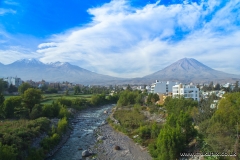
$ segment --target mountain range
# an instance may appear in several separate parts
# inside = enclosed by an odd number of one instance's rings
[[[194,82],[197,83],[203,83],[212,81],[219,82],[232,82],[240,79],[240,75],[236,75],[230,74],[215,70],[207,66],[192,58],[184,58],[156,72],[141,78],[134,78],[130,79],[114,77],[93,72],[87,70],[75,65],[71,65],[70,63],[66,62],[54,62],[45,64],[35,59],[25,59],[19,60],[7,65],[0,63],[0,77],[13,77],[17,76],[24,80],[30,80],[39,81],[43,79],[50,82],[58,82],[67,81],[75,83],[96,85],[117,84],[150,84],[156,80],[165,81],[176,81],[184,83]]]
[[[75,83],[86,84],[108,84],[113,83],[116,81],[123,80],[122,78],[118,78],[100,74],[92,72],[77,66],[71,64],[67,62],[57,62],[44,64],[38,60],[34,59],[21,59],[23,60],[19,60],[7,65],[0,66],[0,77],[15,77],[15,76],[19,77],[24,80],[28,80],[39,81],[43,79],[50,82],[59,82],[66,81]]]

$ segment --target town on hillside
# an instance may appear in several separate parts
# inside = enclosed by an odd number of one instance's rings
[[[72,83],[67,81],[59,82],[46,82],[45,80],[37,81],[28,80],[26,81],[21,80],[21,78],[17,77],[7,77],[2,79],[6,84],[4,88],[4,94],[9,95],[9,94],[18,95],[18,87],[23,83],[27,83],[31,86],[35,88],[41,89],[44,93],[58,93],[62,94],[67,91],[74,92],[74,88],[79,87],[83,94],[94,92],[89,90],[92,88],[101,87],[109,90],[110,94],[112,94],[118,90],[126,90],[129,85],[132,90],[136,90],[145,91],[148,93],[154,93],[158,94],[160,99],[158,103],[162,104],[165,98],[169,96],[175,97],[179,96],[183,96],[185,98],[191,98],[194,100],[199,101],[202,99],[206,99],[212,94],[216,95],[217,99],[223,98],[224,93],[234,91],[238,86],[238,81],[235,83],[224,83],[224,84],[209,82],[211,83],[195,84],[192,83],[186,84],[180,82],[164,81],[159,81],[157,80],[151,84],[139,85],[131,85],[127,84],[123,85],[109,85],[105,86],[97,85],[85,85]],[[215,104],[218,100],[214,101]],[[101,93],[100,91],[95,93]]]

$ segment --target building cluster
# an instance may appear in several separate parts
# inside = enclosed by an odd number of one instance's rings
[[[15,77],[6,77],[8,78],[3,78],[3,80],[7,82],[9,88],[10,85],[12,85],[16,87],[20,86],[22,83],[22,82],[21,78]]]
[[[191,98],[194,100],[198,101],[200,100],[199,95],[199,88],[196,86],[192,84],[182,84],[180,83],[167,81],[168,82],[159,82],[157,79],[155,83],[152,83],[150,90],[150,93],[156,93],[160,96],[160,100],[161,100],[160,104],[163,103],[164,99],[168,96],[177,97]]]
[[[202,99],[208,99],[213,93],[219,99],[223,97],[223,96],[226,92],[224,89],[232,91],[239,84],[233,84],[229,83],[223,84],[221,86],[221,89],[216,89],[216,88],[220,88],[220,85],[218,83],[218,87],[212,84],[209,85],[205,84],[200,85],[198,84],[197,86],[192,83],[188,84],[184,84],[176,82],[167,81],[165,82],[156,80],[155,82],[150,85],[132,85],[131,88],[133,90],[139,90],[150,93],[154,93],[158,94],[160,99],[158,102],[159,104],[163,104],[166,97],[170,96],[175,97],[179,97],[190,98],[199,102]],[[44,81],[44,80],[37,82],[31,80],[25,81],[34,87],[39,88],[45,87],[56,88],[57,88],[62,91],[73,89],[73,87],[77,85],[82,86],[79,84],[74,84],[66,81],[66,82],[59,83],[59,82],[52,83]],[[2,79],[7,82],[8,86],[8,88],[11,84],[13,86],[18,87],[24,82],[20,79],[22,78],[14,77],[8,77]],[[130,86],[128,85],[119,85],[114,87],[110,85],[108,88],[114,90],[109,94],[112,94],[116,92],[116,88],[126,89]],[[214,100],[210,107],[211,108],[216,108],[217,106],[218,100]],[[210,87],[215,88],[215,89],[216,90],[206,90],[206,88],[212,88]]]

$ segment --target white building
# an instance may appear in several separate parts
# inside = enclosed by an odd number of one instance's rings
[[[173,97],[183,96],[185,98],[192,98],[193,100],[197,100],[197,101],[201,100],[199,98],[199,90],[196,86],[192,85],[188,85],[178,84],[180,85],[176,85],[172,87],[172,93]]]
[[[13,77],[9,77],[2,79],[7,82],[8,82],[8,88],[11,84],[16,87],[17,87],[21,85],[22,83],[22,82],[21,78]]]
[[[172,87],[178,83],[174,82],[168,82],[170,81],[164,82],[159,82],[157,79],[156,82],[151,85],[151,91],[149,92],[154,93],[156,93],[167,94],[172,92]]]
[[[218,104],[219,100],[213,100],[213,101],[210,106],[211,109],[218,108]]]

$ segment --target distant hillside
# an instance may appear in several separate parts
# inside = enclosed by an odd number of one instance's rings
[[[240,75],[236,75],[230,74],[215,70],[207,66],[192,58],[184,58],[170,65],[163,69],[152,74],[146,76],[142,78],[142,81],[150,82],[150,81],[154,82],[156,80],[162,80],[167,81],[167,80],[183,82],[187,83],[192,82],[206,82],[215,81],[220,82],[235,81],[238,79],[240,79]]]
[[[85,84],[114,84],[116,80],[117,81],[122,80],[124,79],[109,76],[95,73],[71,64],[69,63],[56,62],[47,64],[45,64],[35,59],[23,59],[13,62],[12,64],[6,65],[2,65],[2,67],[0,63],[0,77],[16,76],[21,78],[24,80],[30,80],[39,81],[43,79],[47,81],[56,82],[68,81],[71,82]]]
[[[19,60],[13,63],[8,65],[4,65],[0,63],[0,77],[16,76],[21,78],[24,80],[30,80],[39,81],[43,79],[47,81],[54,82],[58,82],[67,81],[75,83],[95,85],[120,84],[150,84],[156,81],[154,80],[167,81],[176,81],[184,83],[194,82],[197,83],[203,83],[212,81],[221,83],[226,82],[235,82],[236,80],[240,80],[240,75],[229,74],[219,71],[212,69],[196,60],[191,58],[184,58],[168,66],[167,67],[152,74],[139,78],[126,79],[108,76],[92,72],[77,66],[71,64],[66,62],[57,62],[45,64],[35,59],[27,59]]]

